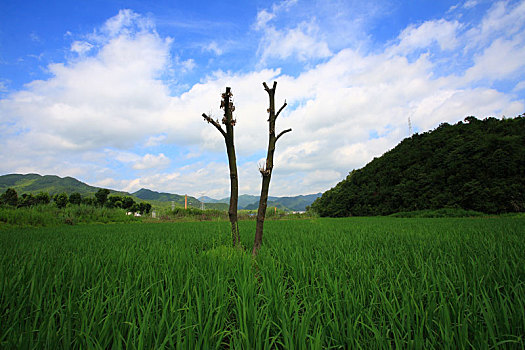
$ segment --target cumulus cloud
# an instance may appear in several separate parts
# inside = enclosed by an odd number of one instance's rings
[[[2,114],[11,120],[22,130],[16,137],[38,149],[90,150],[105,147],[125,148],[155,131],[157,127],[156,120],[161,119],[170,104],[167,87],[157,78],[168,63],[170,40],[161,38],[153,32],[144,32],[117,36],[108,41],[96,54],[77,61],[49,65],[48,69],[53,78],[43,81],[33,81],[22,91],[13,93],[1,102],[0,107]],[[111,31],[116,33],[117,29],[116,22],[111,24]]]
[[[260,62],[264,64],[268,59],[275,58],[283,60],[291,57],[304,62],[310,59],[317,59],[326,58],[333,55],[319,28],[314,17],[307,21],[302,21],[296,25],[286,28],[279,28],[271,22],[282,13],[290,10],[298,1],[293,1],[285,1],[273,5],[270,11],[263,9],[258,12],[254,27],[258,31],[262,33],[262,38],[259,44],[258,53],[260,57]]]
[[[498,1],[493,3],[479,24],[474,26],[468,30],[465,34],[467,41],[464,49],[471,50],[478,47],[487,45],[494,40],[498,38],[505,38],[509,39],[515,36],[523,38],[523,32],[525,28],[525,1],[520,1],[516,2]]]
[[[451,50],[457,47],[458,41],[456,38],[456,34],[460,26],[459,22],[455,21],[448,21],[444,19],[438,19],[440,20],[427,21],[418,26],[412,25],[402,31],[399,37],[400,43],[395,48],[397,52],[405,53],[405,54],[417,49],[423,49],[437,42],[441,50]]]
[[[313,22],[302,22],[296,27],[281,31],[271,26],[264,29],[264,36],[259,49],[261,57],[261,61],[264,62],[269,58],[287,59],[291,57],[295,57],[301,61],[305,61],[311,59],[327,58],[332,54],[327,44],[323,39],[319,37],[319,27]]]
[[[139,161],[133,164],[132,168],[137,170],[154,169],[164,168],[169,165],[170,159],[161,153],[156,156],[151,154],[147,154],[142,157]]]
[[[523,61],[525,63],[525,38],[516,38],[512,40],[497,39],[490,44],[481,54],[475,55],[474,60],[475,64],[466,71],[465,78],[470,81],[475,81],[483,79],[487,79],[491,81],[504,80],[517,73],[521,74],[525,73]]]
[[[296,4],[292,0],[259,12],[253,26],[261,38],[258,54],[265,59],[288,59],[310,63],[293,76],[279,68],[255,69],[238,72],[214,71],[179,94],[173,94],[163,77],[166,70],[186,71],[196,68],[191,57],[181,61],[169,53],[177,41],[157,34],[153,21],[130,11],[123,11],[96,30],[94,36],[71,46],[71,50],[80,54],[73,60],[48,66],[52,78],[34,82],[0,100],[0,148],[0,169],[4,172],[44,172],[73,176],[77,174],[94,184],[131,191],[144,187],[159,191],[221,197],[228,195],[229,179],[224,140],[214,127],[205,123],[201,116],[204,111],[221,120],[220,99],[225,86],[232,87],[237,123],[235,132],[241,193],[257,194],[261,184],[256,162],[265,156],[268,133],[267,117],[268,97],[260,83],[278,81],[276,99],[278,107],[287,99],[288,106],[277,119],[277,132],[289,128],[294,130],[278,140],[275,161],[275,171],[270,190],[272,195],[293,195],[320,192],[332,187],[353,169],[362,167],[373,158],[392,148],[408,134],[408,116],[415,130],[426,131],[444,122],[453,123],[467,116],[512,116],[523,112],[525,104],[516,94],[500,91],[492,83],[501,79],[510,81],[525,70],[523,14],[524,2],[514,5],[495,3],[479,23],[472,25],[456,20],[437,19],[409,26],[392,42],[381,48],[369,51],[350,47],[334,51],[323,38],[323,29],[316,20],[300,21],[288,27],[277,24],[277,19]],[[450,61],[461,57],[463,66],[451,72],[436,74],[444,51]],[[512,29],[496,20],[516,20]],[[523,82],[514,81],[515,91],[523,91]]]

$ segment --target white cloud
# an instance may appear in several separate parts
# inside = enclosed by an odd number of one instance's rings
[[[303,20],[296,24],[281,28],[271,22],[285,13],[294,11],[289,10],[297,4],[296,0],[289,1],[283,1],[277,4],[272,5],[271,11],[264,9],[258,11],[256,20],[253,26],[256,31],[259,31],[262,35],[257,54],[260,58],[260,63],[265,64],[269,59],[276,58],[282,60],[294,58],[304,62],[311,59],[320,59],[330,57],[332,53],[326,41],[322,36],[320,28],[316,22],[315,16],[307,20]]]
[[[471,50],[477,47],[489,44],[494,40],[498,38],[505,38],[509,39],[515,36],[523,38],[523,31],[525,28],[525,1],[519,1],[516,3],[512,3],[504,1],[496,1],[491,7],[483,18],[479,25],[473,27],[465,33],[466,41],[466,49]]]
[[[218,198],[224,197],[224,187],[229,188],[229,182],[228,167],[223,164],[218,164],[213,162],[206,165],[202,164],[184,169],[179,169],[173,172],[166,172],[143,176],[122,182],[121,187],[124,191],[133,192],[142,188],[146,188],[157,191],[167,192],[180,194],[197,195],[200,193],[209,193],[208,195]]]
[[[476,7],[478,5],[478,1],[476,0],[469,0],[465,2],[463,6],[464,8],[469,9]]]
[[[51,64],[48,68],[53,77],[44,81],[32,81],[24,90],[12,94],[0,102],[1,119],[7,118],[15,123],[22,131],[16,136],[36,149],[50,149],[87,150],[102,147],[127,147],[155,131],[158,126],[157,122],[166,112],[170,105],[167,87],[157,77],[168,65],[170,40],[161,38],[153,32],[146,32],[132,36],[124,35],[116,36],[107,42],[95,55],[65,64]],[[116,24],[109,26],[116,31]]]
[[[514,87],[513,91],[518,91],[525,90],[525,81],[522,81],[520,82]]]
[[[265,9],[258,11],[255,24],[254,25],[256,29],[264,29],[265,26],[278,15],[282,13],[287,11],[295,5],[297,4],[298,0],[285,0],[275,3],[271,6],[271,11],[268,11]]]
[[[215,41],[213,41],[203,47],[203,51],[206,51],[214,53],[214,54],[219,56],[223,54],[224,52],[223,48],[219,47],[219,44]]]
[[[313,22],[303,22],[294,28],[283,30],[279,30],[271,26],[265,28],[263,40],[261,41],[259,49],[262,62],[266,62],[269,58],[287,59],[291,57],[297,58],[301,61],[305,61],[311,59],[325,58],[331,56],[332,54],[326,42],[319,36],[319,27]]]
[[[196,66],[195,60],[191,59],[187,59],[189,60],[182,61],[180,64],[180,67],[181,65],[183,71],[186,72],[193,70]]]
[[[370,51],[352,48],[331,51],[323,29],[315,20],[294,22],[288,27],[280,27],[277,23],[281,15],[291,9],[295,2],[287,2],[259,12],[255,26],[262,38],[259,54],[265,59],[304,60],[306,69],[292,77],[279,69],[258,69],[236,72],[214,71],[175,97],[162,78],[166,70],[175,69],[181,73],[196,68],[192,57],[182,62],[170,55],[170,51],[177,43],[158,34],[150,20],[130,11],[121,11],[85,42],[92,46],[84,51],[82,42],[72,44],[71,51],[84,53],[72,61],[48,66],[51,79],[31,82],[23,89],[0,100],[0,149],[9,151],[0,153],[0,172],[42,172],[69,175],[79,174],[85,181],[109,187],[134,191],[144,187],[160,191],[210,196],[220,198],[228,195],[229,179],[224,140],[214,127],[204,122],[200,114],[210,112],[216,118],[221,119],[220,100],[225,87],[232,86],[237,120],[235,131],[241,193],[257,194],[260,189],[260,176],[255,159],[264,157],[268,141],[267,120],[268,96],[260,83],[278,81],[276,102],[279,108],[286,98],[288,105],[277,121],[277,132],[289,128],[294,130],[279,139],[275,155],[275,171],[270,190],[272,195],[293,195],[324,191],[339,182],[350,170],[361,167],[394,146],[408,134],[407,120],[409,115],[415,130],[426,131],[444,122],[454,123],[468,116],[512,116],[524,112],[524,99],[498,90],[490,82],[501,79],[512,79],[525,71],[523,24],[505,31],[495,20],[519,18],[522,5],[495,4],[476,28],[476,41],[473,29],[461,22],[438,19],[411,26],[402,31],[397,41],[382,49]],[[457,54],[468,62],[458,70],[437,74],[438,60],[454,60]],[[113,169],[115,163],[128,174],[123,176]],[[516,91],[523,90],[523,82],[514,82]],[[485,29],[490,27],[498,31],[497,35]],[[321,57],[324,63],[314,65]]]
[[[151,154],[147,154],[142,157],[139,161],[133,164],[132,168],[138,170],[153,169],[166,168],[170,163],[170,159],[162,153],[156,156]]]
[[[82,55],[90,51],[93,47],[93,45],[88,42],[84,41],[74,41],[71,46],[70,50],[80,55]]]
[[[119,10],[119,12],[117,15],[107,20],[102,28],[102,32],[104,32],[109,38],[115,37],[121,35],[128,35],[136,31],[137,24],[140,30],[146,30],[151,28],[152,24],[145,18],[136,13],[129,9]]]
[[[466,71],[465,78],[469,81],[475,81],[483,79],[489,79],[490,81],[503,80],[517,73],[520,74],[525,74],[525,38],[517,38],[512,40],[497,39],[480,54],[474,57],[474,65]]]
[[[456,37],[457,32],[460,27],[459,21],[449,21],[442,19],[437,20],[427,21],[418,26],[411,25],[401,32],[398,38],[400,42],[395,48],[395,53],[409,53],[413,50],[426,48],[437,42],[441,50],[451,50],[456,48],[458,44],[458,41]]]
[[[275,18],[275,14],[268,12],[265,8],[257,13],[257,17],[255,25],[256,30],[257,29],[264,29],[268,22]]]
[[[148,138],[144,145],[146,147],[154,147],[159,145],[166,139],[166,135],[158,135],[156,136],[152,136]]]

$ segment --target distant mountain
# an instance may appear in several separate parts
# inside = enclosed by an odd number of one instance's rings
[[[315,193],[317,194],[302,195],[290,197],[282,197],[268,196],[268,207],[275,206],[279,209],[297,211],[305,211],[307,206],[311,205],[316,199],[322,195],[322,193]],[[238,209],[255,210],[258,208],[259,200],[260,196],[248,195],[240,195],[238,201]],[[229,203],[229,197],[224,198],[219,200],[204,196],[199,198],[208,200],[208,203]]]
[[[302,195],[291,197],[269,197],[269,200],[277,203],[281,205],[294,211],[306,211],[306,206],[310,206],[316,199],[322,196],[322,193],[315,193],[317,194]],[[259,198],[257,198],[258,203]]]
[[[279,209],[287,211],[296,211],[294,210],[284,206],[283,204],[275,201],[269,201],[267,202],[267,206],[268,210],[270,208],[276,207]],[[243,208],[243,209],[248,210],[258,210],[259,202],[257,201]]]
[[[66,177],[62,178],[54,175],[47,175],[43,176],[36,174],[28,174],[24,175],[20,174],[11,174],[0,176],[0,192],[4,192],[8,188],[13,188],[20,194],[27,193],[31,193],[35,194],[39,192],[46,192],[52,195],[64,192],[68,194],[76,192],[80,193],[83,196],[93,196],[100,189],[97,187],[91,186],[71,177]],[[111,193],[124,194],[128,194],[125,192],[111,191]]]
[[[225,201],[221,200],[214,199],[210,197],[206,196],[202,196],[198,198],[199,201],[205,203],[227,203],[229,202],[229,198],[225,198],[227,199]]]
[[[166,202],[174,202],[184,206],[185,202],[185,196],[181,195],[168,193],[158,192],[143,188],[131,194],[136,197],[144,200]],[[201,207],[201,203],[196,197],[188,196],[187,198],[188,202],[188,206],[199,208]]]
[[[53,175],[25,174],[11,174],[0,176],[0,194],[9,188],[14,188],[18,194],[46,192],[52,195],[64,192],[69,195],[75,192],[79,193],[83,196],[93,196],[101,188],[89,185],[71,177],[61,177]],[[169,206],[170,202],[174,201],[178,207],[184,206],[185,196],[183,195],[152,191],[143,188],[133,193],[120,191],[110,190],[111,194],[134,197],[139,200],[158,202],[162,207]],[[316,198],[321,196],[321,192],[317,194],[303,195],[292,197],[274,197],[270,196],[268,199],[268,207],[275,206],[279,209],[297,211],[304,211],[306,206],[311,204]],[[229,202],[229,197],[223,198],[218,200],[205,196],[198,198],[188,196],[188,205],[200,209],[203,202],[206,209],[228,210]],[[238,201],[238,209],[258,209],[259,196],[249,195],[240,195]]]

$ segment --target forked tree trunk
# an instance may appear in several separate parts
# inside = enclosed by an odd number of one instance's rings
[[[234,128],[236,121],[233,117],[232,114],[235,108],[231,99],[232,95],[230,87],[226,87],[226,92],[222,94],[221,108],[224,108],[224,115],[222,122],[226,128],[226,132],[221,126],[218,120],[214,120],[209,116],[203,113],[202,115],[207,122],[215,126],[219,132],[224,136],[229,164],[230,180],[231,187],[230,196],[230,203],[228,212],[231,225],[233,246],[235,247],[240,246],[240,239],[238,225],[237,207],[238,203],[238,180],[235,149],[234,144]]]
[[[259,169],[262,176],[262,182],[261,193],[257,216],[255,239],[252,252],[252,256],[256,256],[259,249],[262,244],[264,222],[267,206],[267,202],[271,177],[273,169],[273,161],[276,143],[279,138],[284,134],[291,131],[291,129],[287,129],[283,131],[276,136],[275,131],[275,122],[281,111],[286,107],[287,103],[284,103],[277,113],[275,111],[275,93],[277,82],[274,81],[272,89],[270,89],[265,82],[263,84],[264,88],[267,92],[269,96],[269,108],[267,111],[269,114],[269,140],[266,161]]]

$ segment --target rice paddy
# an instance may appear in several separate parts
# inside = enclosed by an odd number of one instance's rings
[[[269,221],[265,224],[265,238],[259,256],[254,260],[249,252],[230,248],[229,222],[85,225],[33,228],[0,229],[0,348],[49,348],[150,349],[169,348],[192,349],[233,348],[237,349],[400,348],[406,349],[479,348],[525,348],[525,220],[521,218],[471,218],[407,219],[383,218],[364,218]],[[241,237],[245,247],[252,247],[255,222],[240,222]]]

